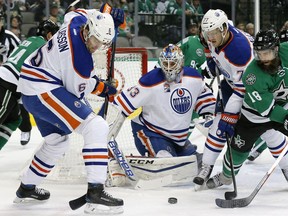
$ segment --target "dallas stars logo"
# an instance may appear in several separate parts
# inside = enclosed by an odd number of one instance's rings
[[[237,135],[237,137],[234,136],[234,139],[235,143],[238,147],[239,148],[243,147],[245,145],[245,141],[241,139],[240,135]]]
[[[274,89],[273,94],[275,99],[278,100],[282,100],[287,101],[288,97],[288,86],[286,85],[284,80],[282,80],[277,88]]]

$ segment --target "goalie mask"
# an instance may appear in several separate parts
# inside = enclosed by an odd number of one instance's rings
[[[115,35],[114,23],[113,19],[111,15],[107,13],[102,13],[98,11],[94,10],[88,12],[88,19],[85,27],[87,28],[88,26],[88,34],[86,38],[83,38],[87,41],[90,37],[94,36],[97,40],[97,42],[99,42],[102,44],[101,49],[105,49],[109,48]]]
[[[177,46],[172,44],[167,45],[160,54],[159,60],[160,64],[161,67],[167,81],[170,82],[176,81],[176,79],[181,71],[184,64],[184,56],[181,49]]]
[[[272,29],[263,31],[260,30],[256,35],[255,40],[253,44],[255,60],[256,60],[259,67],[265,71],[271,74],[274,74],[278,72],[278,66],[280,65],[280,61],[278,56],[279,44],[279,37],[277,33]]]

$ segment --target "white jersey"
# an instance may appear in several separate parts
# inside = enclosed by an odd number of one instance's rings
[[[184,67],[181,81],[177,83],[167,83],[161,68],[157,68],[144,75],[139,81],[137,85],[126,90],[116,97],[114,103],[118,105],[125,116],[128,116],[139,107],[142,107],[142,113],[136,118],[132,120],[138,123],[145,126],[152,131],[171,139],[178,145],[183,146],[187,138],[188,132],[193,110],[200,114],[209,113],[214,113],[215,103],[215,98],[210,89],[206,87],[201,75],[200,75],[195,69],[188,67]]]
[[[38,95],[42,93],[50,91],[56,88],[64,86],[67,90],[79,98],[81,98],[85,95],[91,93],[95,87],[96,81],[95,79],[90,79],[94,74],[93,70],[94,66],[92,56],[86,47],[82,34],[82,27],[87,23],[87,14],[90,10],[77,10],[77,11],[69,13],[68,12],[69,18],[65,17],[66,22],[62,25],[59,31],[43,46],[31,54],[25,61],[21,69],[21,73],[19,81],[18,91],[25,95]]]
[[[225,107],[225,112],[235,113],[239,113],[241,108],[245,92],[245,88],[241,80],[242,76],[250,62],[253,60],[253,45],[249,38],[236,28],[230,25],[229,24],[230,37],[228,42],[224,46],[219,49],[214,47],[211,42],[208,42],[209,49],[211,53],[211,56],[228,83],[231,87],[233,89],[233,93],[229,99]]]

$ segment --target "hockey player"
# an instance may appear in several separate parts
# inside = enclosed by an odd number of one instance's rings
[[[53,168],[57,160],[62,157],[69,145],[69,134],[74,131],[82,135],[84,139],[83,156],[87,173],[88,188],[86,196],[87,205],[85,209],[85,213],[96,214],[102,210],[105,214],[122,212],[123,200],[115,198],[105,192],[103,185],[106,178],[108,155],[107,146],[108,124],[102,117],[95,114],[92,109],[80,100],[86,95],[91,93],[103,97],[116,94],[117,90],[111,85],[101,81],[95,74],[92,55],[96,50],[109,48],[114,37],[116,28],[124,21],[124,10],[112,8],[111,13],[102,13],[93,9],[89,10],[79,9],[65,14],[65,22],[57,33],[43,46],[30,55],[22,66],[18,89],[22,94],[22,100],[25,107],[34,117],[41,134],[44,138],[44,142],[40,149],[36,152],[29,168],[22,178],[20,187],[17,189],[15,203],[28,198],[36,200],[47,200],[50,196],[49,191],[37,187]]]
[[[12,133],[12,132],[16,130],[19,125],[21,121],[19,106],[18,101],[20,98],[20,93],[17,93],[16,90],[20,73],[21,67],[25,59],[33,52],[41,46],[45,44],[59,28],[56,24],[49,20],[47,20],[39,24],[37,31],[37,37],[31,37],[22,42],[13,52],[5,63],[1,65],[0,70],[0,89],[1,87],[0,96],[1,105],[0,110],[0,126],[1,130],[0,141],[0,149],[6,144]]]
[[[249,154],[248,159],[248,160],[253,161],[264,151],[267,147],[266,143],[261,140],[257,140],[253,148]],[[288,30],[285,29],[280,32],[279,37],[280,43],[287,42],[288,40]]]
[[[131,123],[134,140],[137,150],[142,156],[157,157],[172,157],[192,155],[196,153],[196,149],[187,138],[191,116],[194,110],[201,115],[214,113],[215,99],[210,89],[206,87],[202,77],[196,70],[190,67],[183,67],[184,57],[180,47],[169,43],[160,54],[159,60],[161,68],[154,69],[140,78],[138,84],[129,88],[116,97],[114,103],[118,105],[124,116],[128,116],[139,107],[143,107],[140,115],[133,119]]]
[[[287,98],[288,84],[288,60],[287,56],[288,46],[287,42],[279,44],[279,38],[277,34],[274,30],[259,31],[256,35],[254,45],[255,58],[248,66],[242,80],[246,90],[243,105],[241,111],[241,116],[235,128],[235,134],[231,144],[232,149],[233,165],[237,174],[244,161],[246,160],[254,142],[260,137],[265,141],[273,157],[277,158],[287,144],[288,126],[288,102]],[[214,188],[231,182],[231,175],[230,171],[224,163],[223,166],[223,171],[207,181],[207,188]],[[279,163],[286,180],[288,181],[288,155],[286,154]]]
[[[0,11],[0,65],[4,62],[6,62],[8,57],[10,56],[13,51],[13,50],[17,48],[20,42],[20,40],[14,33],[10,31],[5,29],[5,24],[4,20],[5,20],[4,16],[3,11]],[[20,105],[22,121],[20,125],[19,124],[19,128],[21,131],[21,144],[26,144],[29,142],[30,136],[30,131],[32,128],[29,117],[29,114],[25,109],[21,103]],[[3,137],[1,135],[0,139],[2,139],[7,140],[7,139]],[[10,132],[6,135],[9,136],[8,138],[11,136]],[[1,144],[3,148],[3,144],[0,143],[0,150],[1,148]],[[3,132],[4,136],[6,136],[5,132],[4,134]],[[27,54],[26,57],[28,56]],[[20,72],[20,67],[19,70]]]
[[[211,71],[215,70],[215,65],[224,77],[221,83],[221,88],[223,95],[224,112],[222,113],[221,103],[216,103],[216,116],[210,129],[205,145],[203,155],[202,166],[198,175],[194,178],[193,182],[198,185],[202,185],[209,178],[216,160],[226,143],[226,132],[230,137],[233,130],[233,128],[238,119],[245,91],[241,78],[246,68],[253,58],[253,53],[252,44],[245,34],[228,23],[228,18],[224,11],[217,9],[216,10],[210,9],[204,16],[201,23],[202,33],[207,43],[212,58],[206,60]],[[225,163],[228,161],[225,157]]]

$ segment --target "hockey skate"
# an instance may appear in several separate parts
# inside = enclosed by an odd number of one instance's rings
[[[37,188],[35,185],[30,187],[28,187],[21,183],[21,185],[20,186],[16,192],[16,198],[14,199],[14,203],[18,203],[38,201],[43,201],[48,200],[50,196],[50,192],[46,190],[41,188]]]
[[[96,214],[94,215],[103,214],[119,214],[124,212],[123,207],[124,203],[122,199],[118,199],[113,197],[107,193],[104,189],[104,188],[103,184],[89,184],[87,193],[86,198],[87,203],[84,212],[88,214]]]
[[[28,144],[29,140],[30,141],[31,132],[30,131],[28,132],[21,132],[21,140],[20,141],[21,145],[25,145]]]
[[[222,172],[217,174],[216,175],[209,179],[206,183],[207,188],[212,189],[219,187],[223,185],[230,185],[232,182],[232,178],[225,177],[223,173]]]
[[[205,164],[202,163],[201,167],[199,171],[199,173],[193,180],[194,183],[198,185],[203,185],[205,181],[209,178],[213,168],[213,166]]]

